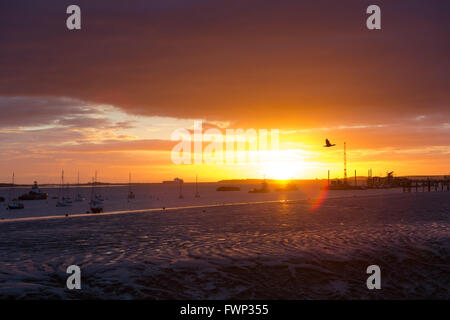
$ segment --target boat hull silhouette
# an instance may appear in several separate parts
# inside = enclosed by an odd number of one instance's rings
[[[102,201],[96,200],[92,200],[90,204],[90,209],[91,213],[101,213],[103,212],[103,208]]]
[[[24,205],[20,203],[12,203],[8,204],[8,209],[11,210],[15,210],[24,209]]]
[[[18,199],[21,200],[31,201],[34,200],[45,200],[48,198],[48,194],[46,193],[41,192],[39,189],[37,182],[35,181],[31,191],[26,194],[21,195]]]
[[[48,198],[48,194],[46,193],[41,193],[37,194],[33,193],[30,192],[30,193],[19,196],[18,200],[25,200],[29,201],[38,200],[45,200]]]
[[[267,189],[252,189],[247,193],[267,193],[271,191]]]
[[[253,188],[247,193],[266,193],[270,192],[270,188],[269,190],[268,185],[265,181],[261,183],[261,188]]]

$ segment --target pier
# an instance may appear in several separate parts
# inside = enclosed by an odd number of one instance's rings
[[[450,192],[450,177],[445,177],[442,179],[409,179],[405,180],[403,184],[402,183],[403,192],[413,192],[411,191],[420,192],[432,192],[430,191],[439,192]]]

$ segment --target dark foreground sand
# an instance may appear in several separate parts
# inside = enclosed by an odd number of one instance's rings
[[[179,210],[162,213],[142,213],[0,223],[0,298],[50,298],[81,299],[90,298],[151,299],[385,299],[450,298],[450,193],[446,192],[397,194],[339,199],[329,199],[313,212],[309,202],[259,204]],[[65,287],[67,275],[64,270],[71,264],[78,264],[82,270],[82,290],[70,291]],[[366,267],[373,264],[380,265],[382,273],[382,290],[370,291],[366,288]]]

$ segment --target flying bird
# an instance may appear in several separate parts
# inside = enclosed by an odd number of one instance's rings
[[[325,140],[326,144],[326,145],[323,146],[326,147],[331,147],[335,146],[335,144],[331,144],[329,140],[327,139]]]

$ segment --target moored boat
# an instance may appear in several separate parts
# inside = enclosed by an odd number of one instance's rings
[[[14,201],[8,203],[8,209],[11,210],[24,209],[24,205],[21,203]]]
[[[89,204],[90,206],[90,212],[93,213],[102,213],[103,211],[103,200],[100,195],[96,194],[96,190],[97,178],[97,171],[95,174],[95,179],[93,178],[91,193],[91,199]]]
[[[13,173],[12,179],[12,183],[11,188],[9,192],[9,201],[7,207],[9,210],[13,210],[24,209],[24,205],[14,198],[14,188],[13,190],[15,183],[15,174]]]
[[[76,195],[74,200],[77,202],[81,202],[85,200],[85,199],[78,191],[77,195]],[[80,186],[80,176],[78,171],[77,185],[78,189]]]
[[[34,181],[34,183],[32,189],[27,193],[20,196],[19,197],[18,199],[27,201],[28,200],[45,200],[48,198],[48,194],[41,191],[38,186],[37,181]]]
[[[61,181],[61,185],[58,194],[58,200],[56,204],[56,207],[66,207],[71,206],[72,201],[71,201],[70,197],[65,196],[64,179],[64,170],[62,170]]]
[[[129,173],[129,185],[128,196],[128,200],[130,200],[135,199],[135,195],[133,191],[131,189],[131,173]]]
[[[102,213],[103,211],[103,205],[101,201],[98,201],[94,199],[90,203],[90,209],[91,213]]]
[[[266,193],[270,192],[270,190],[266,181],[264,180],[261,184],[261,188],[253,188],[247,193]]]
[[[177,177],[173,180],[167,180],[162,182],[163,184],[176,185],[183,184],[184,182],[184,180]]]
[[[71,206],[72,202],[70,200],[63,197],[63,198],[60,199],[62,200],[58,200],[56,204],[56,207],[66,207]]]

